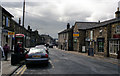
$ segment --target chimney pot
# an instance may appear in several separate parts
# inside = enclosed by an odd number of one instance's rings
[[[19,25],[21,25],[21,18],[19,18]]]
[[[68,30],[70,28],[70,24],[68,22],[67,27]]]

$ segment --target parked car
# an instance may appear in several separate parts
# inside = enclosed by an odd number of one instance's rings
[[[40,48],[46,49],[44,50],[48,53],[46,54],[49,54],[48,48],[46,46],[42,45],[37,45],[36,48],[40,49],[38,48],[42,49]]]
[[[46,51],[44,50],[46,49],[40,48],[42,49],[38,48],[31,48],[27,54],[26,55],[26,66],[29,67],[29,64],[35,64],[33,63],[37,64],[41,63],[48,64],[49,58],[49,57]]]
[[[54,45],[53,44],[49,44],[49,48],[53,48]]]

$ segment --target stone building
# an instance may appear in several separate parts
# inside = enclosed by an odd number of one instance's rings
[[[43,34],[41,35],[40,35],[42,40],[42,44],[49,44],[53,43],[53,38],[52,37],[48,35]]]
[[[58,48],[61,49],[71,51],[73,50],[73,27],[70,28],[69,22],[67,25],[67,29],[64,30],[58,33]]]
[[[7,42],[10,47],[11,50],[12,46],[11,48],[12,44],[12,39],[13,35],[10,35],[7,33],[14,32],[14,31],[13,27],[12,29],[13,25],[11,25],[11,21],[13,17],[13,15],[11,14],[6,10],[2,7],[2,36],[1,34],[2,38],[2,46],[4,46],[6,42]]]
[[[75,22],[74,28],[73,31],[74,36],[73,37],[73,50],[75,51],[82,52],[82,47],[85,46],[85,42],[86,34],[85,36],[86,32],[86,29],[90,28],[94,26],[97,26],[95,25],[99,23],[97,22]]]
[[[17,23],[13,18],[12,20],[13,16],[12,14],[11,14],[6,10],[2,7],[0,7],[1,11],[0,9],[0,14],[2,17],[1,19],[0,17],[0,21],[3,21],[1,22],[0,23],[2,23],[1,27],[2,25],[2,36],[1,34],[2,38],[2,42],[1,40],[2,46],[4,46],[6,42],[7,42],[11,49],[13,49],[14,45],[14,38],[15,40],[14,35],[17,34],[24,34],[25,36],[25,40],[24,44],[25,42],[25,47],[35,46],[37,44],[41,43],[42,39],[41,41],[41,36],[39,35],[37,30],[33,31],[32,32],[32,28],[31,30],[29,25],[27,30],[25,27],[21,26],[21,20],[19,17],[19,23]],[[13,33],[11,36],[10,33]]]
[[[88,46],[90,48],[93,48],[95,54],[97,54],[109,57],[109,56],[111,57],[115,57],[116,59],[118,55],[118,51],[120,51],[120,13],[119,8],[116,14],[115,12],[116,16],[116,18],[112,19],[102,22],[101,22],[95,26],[91,28],[87,29],[86,30],[86,46],[88,50]]]

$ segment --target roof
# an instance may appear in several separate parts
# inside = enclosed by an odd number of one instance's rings
[[[59,34],[65,33],[71,31],[73,29],[73,25],[71,28],[67,29],[64,30],[58,33]]]
[[[78,29],[84,29],[82,30],[87,29],[88,29],[92,27],[97,26],[98,22],[76,22],[75,25],[77,25]]]
[[[15,17],[13,15],[9,13],[6,9],[2,7],[2,11],[4,12],[11,17]]]
[[[98,22],[77,22],[76,21],[75,26],[76,24],[79,30],[83,30],[95,28],[105,26],[112,23],[119,22],[120,20],[120,18],[113,18],[115,19],[106,20],[108,21]]]

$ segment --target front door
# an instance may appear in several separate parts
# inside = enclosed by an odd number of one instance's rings
[[[98,50],[98,52],[104,52],[104,38],[97,38]]]

